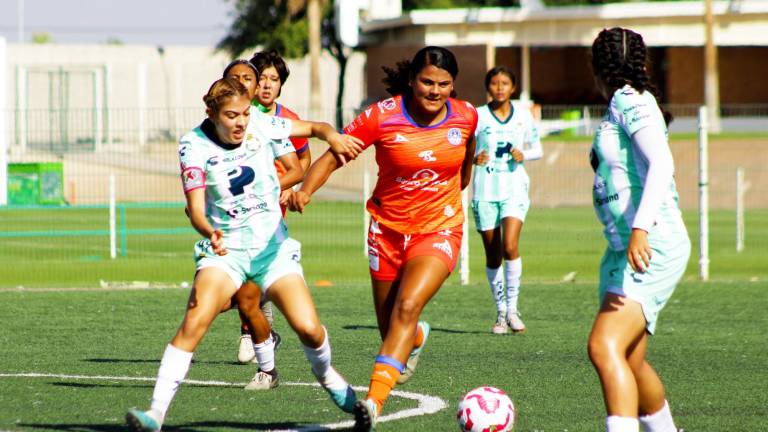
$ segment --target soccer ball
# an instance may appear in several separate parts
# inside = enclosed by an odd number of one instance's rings
[[[457,418],[461,432],[506,432],[512,430],[515,419],[515,409],[513,403],[504,391],[493,387],[486,386],[476,388],[465,395],[458,405]]]

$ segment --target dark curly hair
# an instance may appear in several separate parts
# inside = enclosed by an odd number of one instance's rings
[[[653,94],[660,106],[659,91],[651,82],[646,67],[648,62],[647,55],[647,48],[641,35],[631,30],[618,27],[603,29],[594,40],[591,52],[592,56],[591,60],[593,73],[613,91],[619,89],[628,84],[641,93],[647,90]],[[661,109],[668,124],[672,118],[671,114]]]
[[[387,85],[387,92],[393,96],[402,95],[406,95],[411,91],[409,83],[421,70],[427,66],[432,65],[438,68],[446,70],[452,77],[455,81],[459,71],[456,59],[452,52],[445,48],[434,46],[428,46],[419,50],[414,56],[412,60],[404,60],[396,63],[395,69],[384,66],[382,68],[386,75],[382,82]],[[456,97],[455,89],[450,97]]]

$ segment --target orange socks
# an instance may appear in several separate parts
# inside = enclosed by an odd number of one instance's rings
[[[416,334],[413,347],[417,348],[421,347],[424,342],[424,333],[422,327],[417,324],[416,329]]]
[[[377,405],[377,413],[381,413],[383,405],[395,385],[398,378],[401,374],[405,367],[398,361],[391,357],[383,355],[377,355],[376,360],[371,378],[369,389],[366,399],[372,399]]]

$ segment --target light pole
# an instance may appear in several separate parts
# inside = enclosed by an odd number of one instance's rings
[[[705,48],[704,52],[705,62],[705,86],[704,90],[707,109],[709,127],[709,131],[715,133],[721,132],[720,112],[719,89],[718,56],[713,34],[714,18],[712,7],[712,0],[705,0]]]

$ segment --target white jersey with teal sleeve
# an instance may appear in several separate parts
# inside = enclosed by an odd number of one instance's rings
[[[206,215],[213,228],[222,230],[226,249],[262,251],[267,245],[280,243],[287,238],[287,229],[283,221],[279,204],[280,186],[274,164],[275,159],[294,150],[288,138],[291,128],[290,120],[266,115],[253,110],[245,134],[245,138],[240,145],[228,145],[217,141],[213,124],[208,120],[182,137],[179,147],[179,155],[182,180],[185,192],[199,188],[205,188]]]
[[[474,167],[473,186],[473,201],[502,201],[511,197],[516,189],[513,185],[516,182],[529,182],[528,176],[522,163],[516,162],[510,153],[513,148],[521,150],[525,156],[525,160],[532,160],[540,158],[542,154],[539,134],[533,118],[529,110],[517,104],[512,104],[512,115],[505,121],[499,120],[487,104],[477,109],[478,117],[478,123],[475,134],[476,140],[476,155],[485,150],[490,160],[484,165]]]
[[[666,136],[666,126],[664,118],[653,95],[647,90],[641,93],[628,85],[613,93],[608,109],[595,135],[590,156],[590,161],[595,173],[593,188],[593,204],[598,218],[604,226],[604,233],[610,249],[619,251],[626,249],[636,215],[638,211],[646,184],[649,162],[639,149],[632,137],[635,133],[644,128],[660,128],[664,133],[659,136]],[[685,231],[678,205],[678,196],[674,179],[670,176],[668,185],[663,185],[658,209],[653,220],[653,235]],[[661,143],[668,151],[668,142]]]

